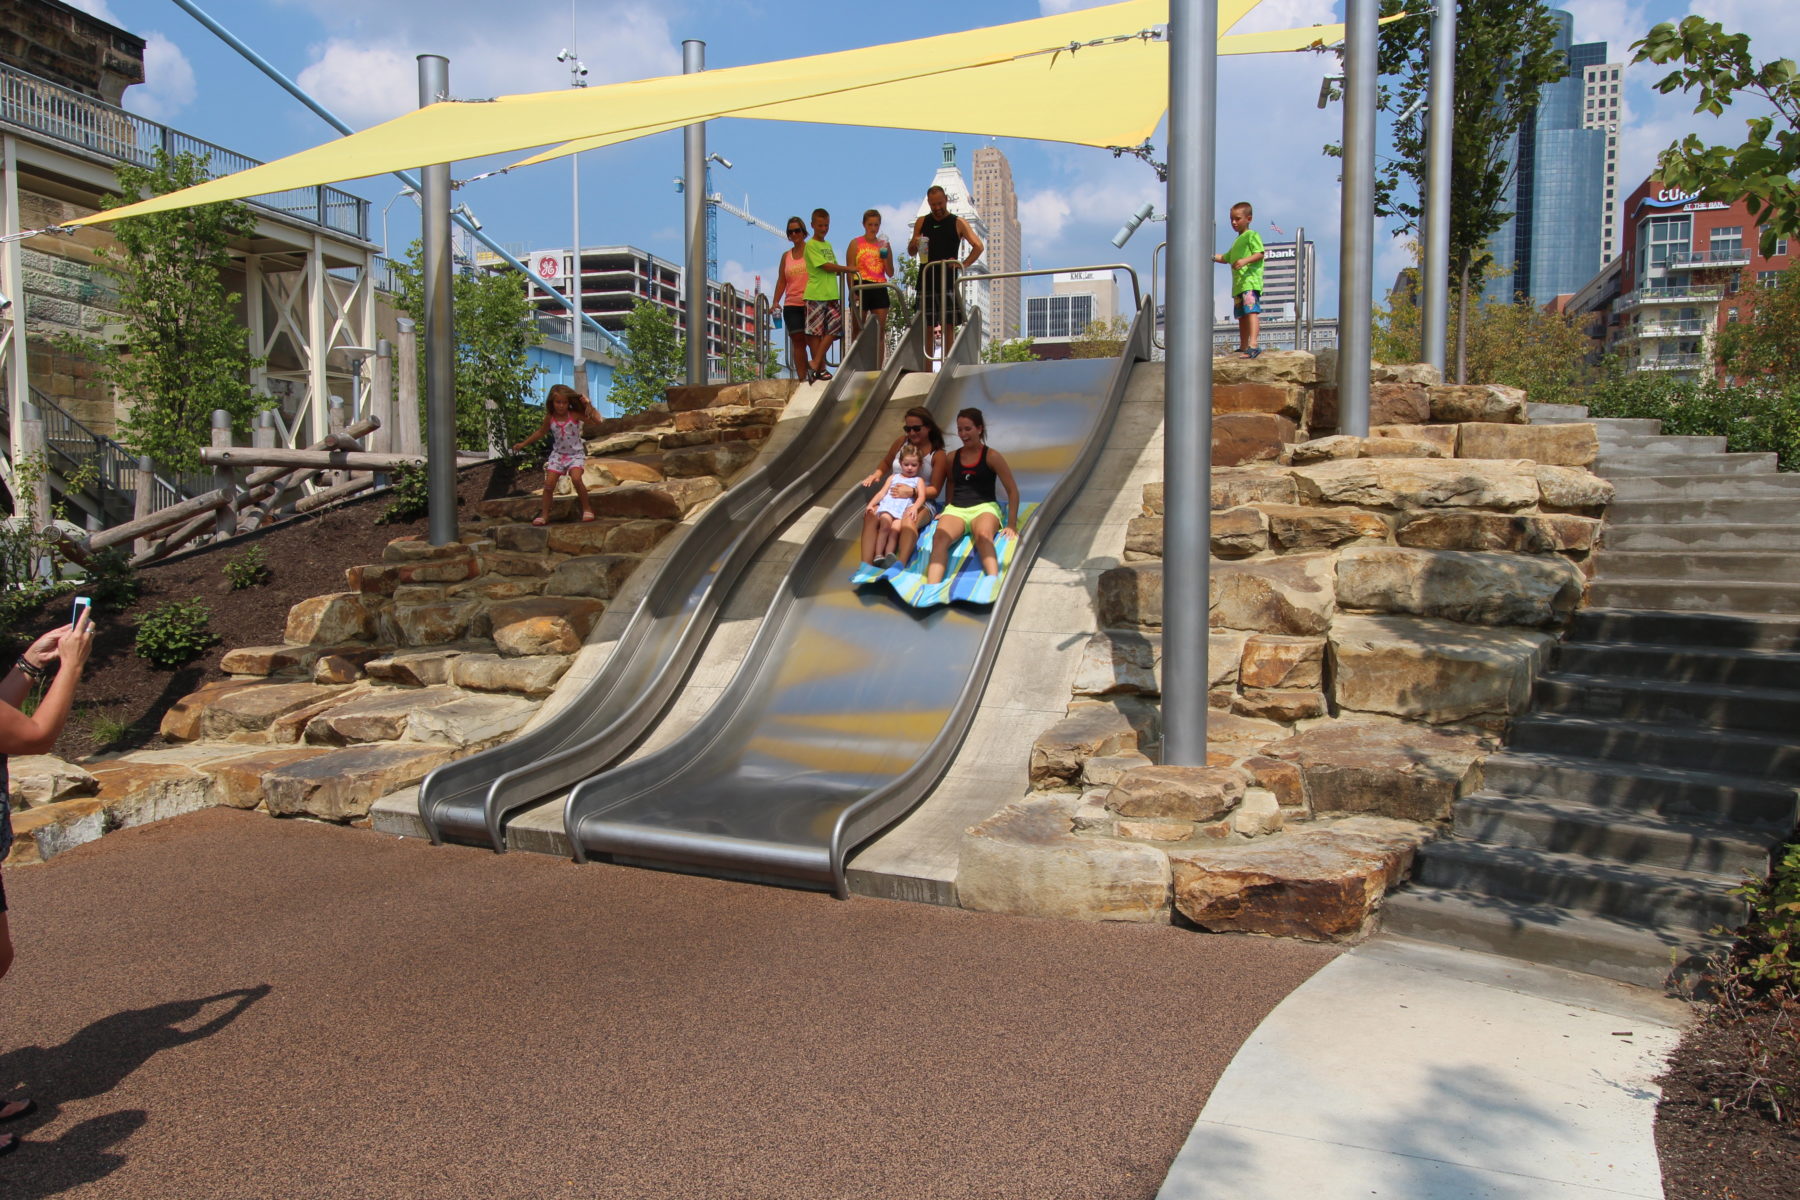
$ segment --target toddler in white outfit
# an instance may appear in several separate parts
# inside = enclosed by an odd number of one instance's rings
[[[877,553],[873,566],[890,566],[899,541],[900,522],[907,510],[919,500],[926,485],[921,476],[923,457],[915,445],[907,444],[902,446],[897,457],[898,470],[889,477],[882,489],[870,503],[870,508],[878,514]]]

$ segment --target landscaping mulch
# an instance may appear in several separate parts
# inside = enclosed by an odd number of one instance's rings
[[[344,589],[347,567],[380,561],[384,547],[394,538],[427,533],[426,517],[393,523],[378,523],[394,496],[383,491],[144,567],[137,572],[142,586],[137,600],[121,612],[96,613],[98,634],[73,714],[53,752],[69,761],[102,751],[115,752],[163,745],[158,730],[163,715],[175,702],[205,683],[226,678],[218,665],[226,649],[281,643],[289,607],[310,597]],[[155,667],[134,653],[135,622],[162,603],[198,597],[211,609],[210,629],[221,640],[193,662],[172,670]],[[501,464],[482,463],[459,472],[458,510],[469,516],[479,500],[528,493],[541,486],[541,469],[513,470]],[[270,576],[263,585],[233,591],[223,572],[224,564],[254,544],[263,547]],[[68,621],[69,597],[47,601],[24,627],[40,631]]]
[[[1765,1011],[1731,1023],[1705,1019],[1688,1031],[1666,1066],[1655,1130],[1666,1200],[1791,1200],[1800,1190],[1800,1126],[1795,1109],[1800,1107],[1800,1044],[1788,1040],[1789,1054],[1778,1058],[1768,1078],[1787,1089],[1784,1121],[1778,1123],[1766,1109],[1741,1105],[1747,1081],[1740,1073],[1749,1058],[1752,1039],[1772,1040],[1775,1016]]]

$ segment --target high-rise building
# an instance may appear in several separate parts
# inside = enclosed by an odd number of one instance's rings
[[[1621,112],[1620,86],[1623,67],[1620,63],[1596,62],[1584,67],[1583,128],[1600,130],[1605,136],[1605,153],[1602,176],[1601,243],[1600,267],[1611,261],[1618,251],[1621,196],[1618,187],[1618,155]],[[1574,48],[1580,50],[1596,46],[1600,52],[1598,58],[1605,58],[1605,43],[1595,43]]]
[[[998,148],[989,146],[977,149],[972,160],[972,184],[973,202],[988,231],[989,239],[985,258],[993,272],[1017,272],[1022,265],[1021,230],[1017,212],[1017,199],[1009,162]],[[994,336],[1003,340],[1019,337],[1021,314],[1021,279],[998,280],[991,285],[993,310],[989,315]]]
[[[1051,295],[1030,297],[1025,302],[1025,335],[1036,341],[1064,341],[1080,337],[1093,322],[1110,322],[1118,313],[1118,283],[1108,271],[1077,271],[1054,274]]]
[[[956,146],[947,142],[942,145],[943,157],[930,185],[944,189],[949,211],[966,222],[987,249],[974,267],[963,273],[964,278],[985,274],[991,267],[991,232],[973,202],[972,191],[955,163]],[[982,309],[984,314],[984,340],[990,340],[998,336],[989,294],[992,286],[984,280],[973,280],[963,287],[965,303]],[[922,196],[916,216],[924,216],[930,211],[928,202]]]
[[[1486,297],[1506,303],[1522,296],[1539,305],[1580,288],[1606,262],[1617,210],[1616,187],[1609,186],[1609,161],[1616,172],[1618,100],[1616,89],[1619,64],[1607,63],[1607,43],[1573,44],[1573,17],[1564,10],[1550,11],[1558,27],[1554,47],[1565,56],[1565,75],[1541,88],[1537,103],[1508,147],[1514,173],[1505,205],[1513,214],[1490,243],[1496,266],[1483,288]],[[1586,103],[1598,100],[1604,74],[1607,105]]]
[[[1297,315],[1297,306],[1301,304],[1300,286],[1301,280],[1312,277],[1305,270],[1314,262],[1315,244],[1309,239],[1298,249],[1293,242],[1273,242],[1265,240],[1264,259],[1264,286],[1260,302],[1265,320],[1293,321]]]

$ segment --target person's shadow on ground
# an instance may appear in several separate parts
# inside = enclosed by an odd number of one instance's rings
[[[117,1013],[94,1021],[59,1047],[22,1047],[0,1055],[0,1098],[12,1096],[21,1081],[38,1102],[37,1111],[0,1129],[28,1141],[0,1162],[0,1193],[12,1200],[46,1197],[106,1176],[123,1164],[126,1156],[110,1150],[146,1123],[149,1114],[137,1109],[122,1110],[85,1120],[53,1140],[29,1139],[30,1132],[54,1121],[66,1102],[105,1095],[157,1053],[210,1036],[230,1024],[273,989],[269,984]],[[226,1007],[211,1015],[207,1012],[222,1003]],[[199,1025],[187,1024],[205,1016]]]

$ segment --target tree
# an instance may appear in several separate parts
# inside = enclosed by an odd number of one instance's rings
[[[1728,375],[1746,381],[1759,381],[1786,388],[1800,388],[1800,262],[1786,268],[1769,287],[1751,289],[1743,295],[1747,302],[1738,309],[1739,320],[1723,325],[1715,346],[1718,362]]]
[[[1761,253],[1772,255],[1777,238],[1800,236],[1800,126],[1800,75],[1792,59],[1776,59],[1757,66],[1751,57],[1749,36],[1724,33],[1720,24],[1691,15],[1679,23],[1661,22],[1633,46],[1635,63],[1682,64],[1655,85],[1661,93],[1698,91],[1694,112],[1718,116],[1745,93],[1768,102],[1774,113],[1746,119],[1747,137],[1737,148],[1708,145],[1692,133],[1661,152],[1658,175],[1665,184],[1694,193],[1732,199],[1743,196],[1761,229]]]
[[[1527,302],[1497,303],[1474,298],[1465,314],[1468,376],[1476,381],[1524,388],[1532,401],[1550,403],[1579,402],[1594,373],[1588,361],[1595,348],[1584,327],[1589,317],[1547,311]],[[1391,294],[1389,309],[1377,313],[1372,342],[1373,358],[1384,363],[1413,361],[1420,351],[1421,313],[1411,295]]]
[[[1028,337],[1019,339],[991,340],[983,349],[980,360],[985,363],[1012,363],[1037,361],[1037,356],[1032,352],[1033,339]]]
[[[458,272],[453,278],[452,295],[455,348],[455,406],[458,447],[477,451],[509,446],[529,435],[541,421],[541,412],[531,405],[538,369],[530,364],[528,350],[541,342],[523,276],[516,272]],[[416,240],[409,247],[405,264],[395,266],[398,307],[424,327],[423,242]],[[419,355],[419,393],[422,409],[425,402],[425,355]]]
[[[248,435],[254,414],[273,402],[252,390],[248,375],[264,361],[250,354],[247,332],[236,311],[242,295],[226,291],[223,274],[233,267],[231,239],[252,234],[256,222],[245,204],[229,202],[173,210],[119,221],[112,227],[118,246],[100,251],[98,269],[116,282],[124,333],[113,343],[73,338],[74,348],[98,361],[100,378],[130,404],[120,423],[121,439],[133,451],[181,472],[201,470],[198,449],[210,443],[211,413],[218,408],[230,414],[235,434]],[[102,200],[106,210],[191,186],[208,180],[207,159],[184,152],[172,155],[158,147],[148,168],[123,162],[115,168],[120,194]]]
[[[1117,357],[1122,353],[1125,341],[1130,331],[1131,323],[1125,316],[1116,316],[1108,320],[1091,321],[1070,343],[1070,358],[1100,358]]]
[[[1472,291],[1478,289],[1492,263],[1489,242],[1513,214],[1508,204],[1517,167],[1508,156],[1513,137],[1533,114],[1541,86],[1564,76],[1567,60],[1553,48],[1557,27],[1542,0],[1461,0],[1458,4],[1450,198],[1450,268],[1458,299],[1456,358],[1458,381],[1467,380],[1466,343],[1463,336]],[[1377,216],[1402,218],[1401,233],[1419,232],[1427,161],[1425,97],[1429,86],[1430,21],[1415,18],[1382,25],[1378,53],[1382,106],[1409,114],[1392,125],[1393,156],[1378,162],[1375,203]],[[1382,0],[1383,17],[1409,10],[1405,0]],[[1327,146],[1327,153],[1341,156],[1341,147]]]
[[[626,362],[615,368],[610,400],[628,414],[643,411],[664,401],[666,389],[685,377],[685,340],[678,334],[672,315],[662,306],[640,299],[625,320],[625,340],[629,355]]]

